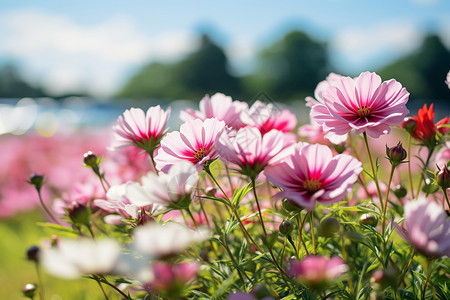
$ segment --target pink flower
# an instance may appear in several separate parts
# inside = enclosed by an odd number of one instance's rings
[[[450,219],[448,219],[445,211],[437,204],[424,198],[421,198],[416,201],[411,201],[406,204],[404,208],[405,214],[405,220],[403,224],[404,229],[394,223],[393,223],[400,235],[420,252],[425,255],[431,257],[450,256]]]
[[[168,174],[161,173],[159,176],[153,173],[149,173],[144,177],[142,179],[142,185],[137,184],[129,186],[126,192],[126,196],[133,203],[140,206],[144,206],[154,204],[159,204],[167,207],[178,208],[185,208],[190,204],[193,192],[199,178],[197,171],[193,165],[193,164],[187,161],[179,161],[170,166]]]
[[[288,272],[292,276],[301,282],[306,284],[310,286],[317,287],[335,279],[346,272],[348,268],[344,261],[339,257],[328,258],[328,257],[311,255],[306,257],[301,261],[293,262]]]
[[[113,131],[115,139],[111,148],[116,149],[133,145],[143,149],[151,154],[153,153],[163,135],[166,124],[170,115],[170,106],[165,113],[159,105],[154,107],[150,107],[145,114],[141,108],[132,108],[124,112],[123,116],[119,116],[117,122],[113,127]]]
[[[450,90],[450,70],[447,74],[445,82]]]
[[[324,204],[334,203],[343,200],[344,196],[352,190],[353,183],[357,180],[359,174],[362,170],[362,163],[350,156],[345,154],[340,154],[334,157],[329,147],[318,144],[313,145],[298,143],[291,149],[292,153],[284,158],[280,163],[267,166],[264,172],[270,182],[283,190],[274,196],[284,198],[293,203],[308,210],[313,210],[317,202]]]
[[[256,128],[252,127],[244,127],[235,132],[231,132],[223,131],[216,141],[216,150],[219,154],[220,159],[224,162],[238,167],[241,173],[254,178],[263,170],[265,166],[269,164],[270,160],[284,148],[284,136],[282,132],[277,130],[272,130],[262,136],[260,131]]]
[[[216,117],[202,121],[199,119],[191,120],[181,125],[180,130],[169,133],[161,140],[161,146],[158,150],[155,159],[157,169],[165,173],[167,173],[171,165],[179,161],[187,160],[193,163],[200,172],[205,163],[210,160],[216,159],[218,156],[215,149],[215,141],[217,136],[221,133],[225,126],[225,122],[217,120]]]
[[[448,164],[447,163],[450,161],[450,142],[446,142],[444,145],[444,146],[436,155],[435,161],[435,165],[441,167]]]
[[[159,293],[176,294],[181,292],[180,288],[184,287],[187,283],[195,279],[199,268],[200,268],[200,264],[196,262],[186,262],[174,264],[163,262],[155,262],[152,266],[154,277],[150,282],[144,284],[144,288],[150,293],[154,293],[155,292]]]
[[[190,120],[197,119],[197,118],[203,121],[208,118],[216,118],[221,121],[224,121],[226,125],[235,129],[238,129],[244,125],[240,119],[240,115],[242,111],[248,109],[248,104],[244,102],[237,101],[233,101],[232,98],[221,93],[217,93],[210,97],[207,95],[199,102],[200,111],[195,111],[192,109],[186,109],[180,112],[180,119],[185,122]]]
[[[324,80],[318,83],[314,92],[314,97],[316,98],[308,97],[305,98],[306,102],[306,106],[311,107],[318,103],[323,104],[324,102],[323,98],[323,94],[327,88],[333,84],[335,82],[345,77],[339,74],[331,73],[327,76],[326,80]]]
[[[324,131],[330,131],[340,135],[346,134],[354,129],[357,135],[365,131],[370,136],[377,139],[381,134],[386,134],[390,132],[390,126],[394,126],[400,124],[409,111],[406,107],[406,103],[410,94],[396,80],[392,79],[381,83],[381,77],[374,73],[367,72],[363,72],[355,79],[349,77],[345,77],[335,82],[323,92],[324,104],[317,104],[312,107],[311,113],[311,117],[314,121],[323,126]]]
[[[243,123],[248,125],[259,129],[263,135],[273,129],[276,129],[283,132],[288,132],[294,129],[297,123],[297,120],[294,114],[292,114],[289,110],[285,109],[281,111],[271,103],[267,104],[262,103],[258,100],[252,105],[248,111],[244,111],[241,115],[241,119]]]

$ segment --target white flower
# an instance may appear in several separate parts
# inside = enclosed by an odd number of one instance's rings
[[[181,202],[184,200],[190,201],[193,190],[199,179],[198,173],[193,164],[187,161],[179,161],[170,167],[168,174],[160,173],[159,176],[153,173],[149,173],[144,177],[142,179],[142,185],[133,185],[128,187],[126,194],[127,198],[134,204],[138,206],[144,206],[152,204],[159,204],[167,206]]]
[[[152,223],[137,228],[133,233],[134,238],[133,245],[135,250],[143,255],[148,256],[151,258],[158,258],[179,253],[191,245],[191,244],[203,241],[207,239],[209,235],[209,230],[205,229],[201,229],[197,231],[176,223],[171,222],[162,226],[156,223]]]
[[[106,239],[97,241],[90,239],[81,239],[77,240],[63,240],[59,241],[58,246],[50,248],[43,249],[42,258],[42,263],[44,267],[49,273],[59,277],[70,278],[81,275],[100,274],[108,274],[113,272],[120,253],[120,245],[114,240]]]

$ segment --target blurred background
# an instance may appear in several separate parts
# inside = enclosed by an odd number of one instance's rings
[[[187,107],[196,107],[204,95],[220,92],[230,95],[235,99],[251,103],[257,99],[282,103],[296,111],[300,124],[307,122],[309,113],[304,104],[305,97],[313,95],[315,86],[331,72],[357,77],[363,71],[375,71],[385,80],[396,78],[411,94],[408,107],[413,116],[424,103],[435,103],[436,121],[448,115],[450,110],[450,91],[444,81],[450,68],[450,0],[396,0],[362,1],[358,0],[284,1],[255,0],[243,1],[124,1],[98,0],[89,2],[48,0],[20,1],[0,1],[0,232],[3,238],[0,245],[8,253],[0,257],[0,282],[6,283],[13,273],[23,281],[0,288],[12,299],[20,298],[18,291],[27,278],[34,279],[32,269],[18,253],[23,253],[30,243],[37,243],[45,233],[33,224],[44,219],[42,214],[33,210],[39,202],[35,190],[25,183],[31,173],[43,173],[53,188],[45,191],[47,201],[74,189],[74,182],[86,180],[86,169],[81,167],[83,154],[90,149],[101,155],[108,156],[107,147],[111,140],[111,125],[124,110],[132,106],[145,108],[159,104],[165,108],[171,105],[173,113],[168,125],[176,129],[179,124],[178,112]],[[64,299],[65,288],[61,287],[55,299]],[[71,287],[80,296],[80,289]]]

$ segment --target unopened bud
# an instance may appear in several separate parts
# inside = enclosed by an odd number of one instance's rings
[[[405,129],[405,130],[411,134],[413,133],[416,127],[417,123],[417,122],[414,118],[410,117],[406,117],[401,124],[401,127]]]
[[[293,229],[293,226],[291,222],[286,220],[283,220],[279,227],[279,230],[281,234],[286,236],[290,234],[290,233]]]
[[[444,190],[445,190],[450,187],[450,173],[446,165],[445,165],[441,171],[439,171],[436,177],[436,183]]]
[[[88,227],[90,226],[90,212],[88,207],[87,207],[83,204],[77,202],[73,202],[72,206],[68,211],[69,218],[72,220],[73,224],[77,226],[80,225],[84,225]]]
[[[319,226],[319,235],[326,237],[331,237],[335,234],[339,232],[340,228],[340,224],[338,220],[336,218],[332,217],[328,217],[321,222]]]
[[[378,221],[377,217],[373,214],[369,213],[366,213],[362,215],[359,220],[359,223],[365,225],[369,225],[376,228]]]
[[[59,241],[59,237],[55,235],[52,235],[50,243],[51,243],[51,247],[58,247]]]
[[[35,174],[33,173],[30,177],[29,181],[27,182],[35,186],[35,187],[39,192],[44,182],[44,176],[40,174]]]
[[[94,167],[98,168],[99,162],[98,156],[93,153],[94,152],[89,151],[84,154],[84,160],[83,160],[86,166],[88,166],[94,168]]]
[[[407,154],[406,150],[402,147],[402,143],[400,142],[398,142],[397,146],[389,148],[386,144],[386,154],[392,165],[397,165],[406,159],[407,155]]]
[[[407,194],[407,190],[404,186],[400,185],[397,185],[394,191],[395,196],[400,199],[405,197]]]
[[[35,293],[37,289],[36,285],[32,284],[28,283],[30,284],[26,284],[22,290],[23,295],[28,298],[33,299],[35,295]]]
[[[431,179],[430,178],[426,178],[424,181],[424,185],[422,187],[422,191],[427,194],[432,194],[438,191],[439,190],[439,186],[433,183]]]
[[[27,251],[27,258],[28,260],[36,262],[36,263],[39,262],[40,256],[40,248],[37,246],[31,246]]]
[[[299,211],[299,212],[303,210],[303,208],[291,202],[286,199],[285,198],[282,202],[282,208],[287,211],[290,212]]]

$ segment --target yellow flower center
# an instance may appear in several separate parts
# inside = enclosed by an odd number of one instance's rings
[[[204,158],[207,154],[206,150],[203,148],[199,148],[198,150],[194,151],[194,153],[193,154],[196,159],[200,161]]]
[[[303,187],[310,192],[313,193],[320,189],[321,184],[318,180],[314,179],[308,179],[303,182]]]
[[[371,109],[369,106],[362,106],[357,109],[357,114],[358,112],[359,117],[364,118],[368,116],[369,116]]]

